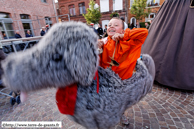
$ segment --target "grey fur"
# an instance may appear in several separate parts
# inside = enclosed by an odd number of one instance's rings
[[[95,79],[90,87],[84,87],[78,84],[78,90],[77,94],[76,107],[74,115],[69,117],[76,122],[82,125],[88,129],[108,129],[116,125],[120,120],[125,110],[139,101],[149,92],[151,92],[153,84],[153,77],[155,73],[153,73],[155,68],[154,63],[151,57],[147,55],[142,55],[142,60],[138,59],[136,67],[136,71],[131,78],[122,81],[119,76],[109,69],[104,69],[100,67],[98,68],[99,76],[99,85],[100,83],[99,95],[96,91],[96,85],[97,81]],[[149,72],[146,66],[144,61],[146,61],[146,64],[149,64]]]
[[[25,92],[30,91],[41,89],[49,87],[59,87],[69,85],[73,83],[79,83],[83,85],[89,85],[92,83],[94,75],[98,65],[98,57],[97,44],[98,38],[93,30],[83,23],[79,22],[66,22],[64,23],[59,23],[54,25],[35,47],[24,52],[20,52],[11,54],[2,62],[2,66],[4,73],[2,78],[4,85],[9,87],[13,90],[16,91],[20,90]]]

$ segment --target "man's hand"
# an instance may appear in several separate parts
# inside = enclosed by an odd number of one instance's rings
[[[112,39],[115,41],[119,41],[117,40],[123,39],[124,35],[125,34],[121,34],[118,33],[114,34],[114,36],[112,36]]]

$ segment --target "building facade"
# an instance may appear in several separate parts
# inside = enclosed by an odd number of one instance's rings
[[[151,20],[153,20],[161,6],[165,0],[147,0],[147,8],[150,8],[151,10],[151,12],[148,17],[146,17],[139,22],[147,22]],[[128,5],[129,9],[128,18],[128,23],[131,24],[133,23],[136,24],[136,19],[134,15],[130,13],[130,10],[134,1],[135,0],[129,0]]]
[[[100,6],[100,11],[102,15],[101,19],[99,22],[102,26],[104,30],[104,24],[108,24],[109,20],[111,19],[110,14],[113,12],[118,12],[120,17],[125,17],[125,18],[127,22],[127,9],[128,11],[127,2],[129,0],[94,0],[96,4],[96,6]],[[61,15],[69,14],[70,15],[70,19],[74,21],[81,21],[85,23],[86,23],[86,21],[84,17],[81,15],[87,13],[87,8],[89,8],[89,1],[91,0],[58,0],[60,16]],[[62,21],[67,21],[69,17],[65,16],[62,19]]]
[[[53,4],[54,4],[53,0],[0,0],[0,34],[3,39],[5,39],[14,38],[14,37],[16,30],[19,30],[21,36],[24,37],[27,30],[30,30],[32,35],[35,36],[40,36],[40,29],[46,25],[47,24],[51,26],[52,24],[56,23],[55,12]]]

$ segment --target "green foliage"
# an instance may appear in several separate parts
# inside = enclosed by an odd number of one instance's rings
[[[141,22],[139,23],[141,27],[142,28],[146,28],[145,24],[146,22]],[[147,22],[149,24],[150,26],[150,22]]]
[[[101,17],[100,8],[98,7],[99,8],[95,8],[95,4],[94,0],[90,0],[89,7],[87,10],[87,12],[88,13],[84,14],[83,15],[87,22],[87,24],[93,23],[96,24],[98,23]]]
[[[144,18],[148,16],[151,11],[150,12],[150,8],[146,9],[147,4],[147,0],[134,0],[133,4],[131,8],[131,14],[135,15],[135,17],[138,21],[143,19]]]
[[[110,14],[111,19],[113,17],[119,17],[119,14],[116,12],[114,12]]]

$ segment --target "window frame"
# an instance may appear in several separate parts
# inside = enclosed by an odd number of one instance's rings
[[[68,6],[69,11],[69,15],[72,16],[76,16],[75,6],[76,5],[72,4]],[[71,14],[71,8],[73,12],[72,11],[73,15],[71,15]],[[70,7],[73,6],[72,8]]]
[[[26,14],[20,14],[20,19],[30,19],[30,15]],[[28,17],[26,18],[22,18],[22,16],[24,17]]]
[[[78,3],[79,10],[79,14],[82,15],[82,14],[86,14],[85,2],[80,2],[82,3]],[[82,13],[80,11],[80,7],[81,7]],[[80,5],[81,5],[82,6],[80,6]]]
[[[41,0],[42,3],[47,3],[47,0]]]
[[[3,15],[4,13],[5,17],[0,17],[1,18],[10,18],[10,14],[8,13],[0,12],[0,16],[2,14]]]

